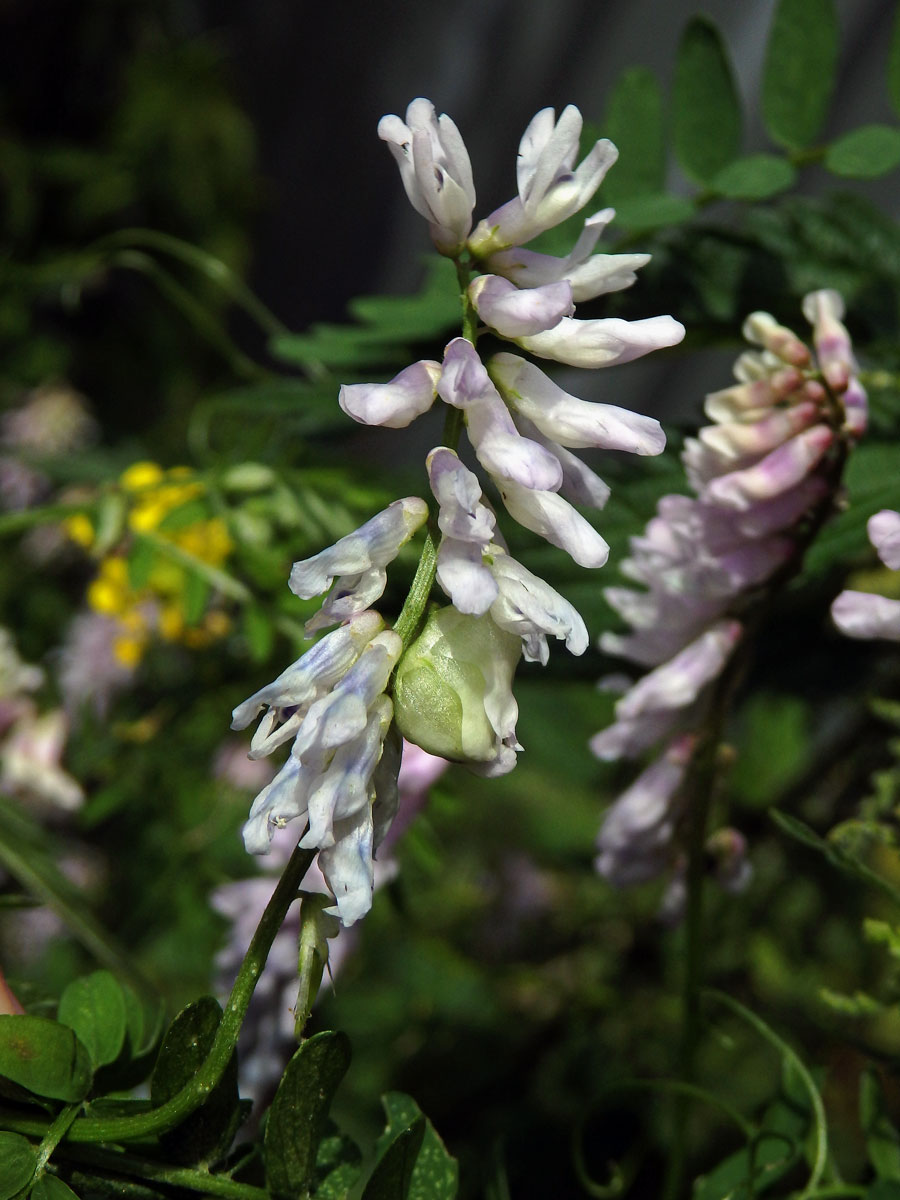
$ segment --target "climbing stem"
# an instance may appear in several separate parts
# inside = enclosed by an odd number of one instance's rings
[[[121,1141],[163,1133],[175,1127],[202,1104],[220,1080],[233,1054],[247,1009],[274,939],[313,859],[315,851],[296,847],[257,927],[239,971],[208,1056],[190,1082],[164,1105],[132,1117],[104,1118],[80,1117],[73,1122],[66,1136],[70,1142],[92,1142]]]

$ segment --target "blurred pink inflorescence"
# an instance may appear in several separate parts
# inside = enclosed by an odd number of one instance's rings
[[[847,444],[865,430],[867,397],[858,380],[849,336],[841,321],[844,303],[834,291],[819,291],[806,296],[802,310],[812,325],[816,354],[768,313],[754,313],[745,321],[744,336],[759,348],[740,355],[734,368],[738,384],[707,396],[704,410],[713,423],[686,441],[682,459],[694,496],[666,495],[642,535],[632,538],[630,556],[620,565],[623,574],[642,586],[605,588],[606,599],[630,627],[628,633],[604,633],[601,649],[636,664],[647,672],[625,687],[612,724],[592,739],[593,753],[605,760],[636,757],[662,742],[664,750],[606,812],[598,838],[597,871],[617,887],[643,881],[679,865],[678,830],[689,801],[688,778],[700,731],[727,667],[745,633],[745,615],[778,575],[791,569],[802,551],[805,534],[831,509]],[[747,873],[735,864],[734,838],[730,839],[728,880],[746,881]]]

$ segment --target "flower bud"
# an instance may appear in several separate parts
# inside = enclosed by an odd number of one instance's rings
[[[517,708],[510,687],[521,652],[520,638],[499,628],[489,615],[471,616],[448,606],[431,613],[422,632],[400,661],[394,680],[394,703],[396,724],[405,738],[428,752],[454,761],[492,763],[507,758],[510,770],[514,760],[508,748],[516,748],[515,727]]]

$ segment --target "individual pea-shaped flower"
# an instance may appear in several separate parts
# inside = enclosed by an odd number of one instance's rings
[[[358,529],[316,555],[293,565],[289,585],[294,594],[307,600],[334,585],[318,613],[305,624],[307,633],[335,624],[369,608],[383,593],[387,578],[385,568],[396,556],[401,548],[427,519],[428,505],[418,497],[408,497],[394,502]]]
[[[845,590],[832,602],[831,617],[841,632],[848,636],[861,639],[878,638],[900,642],[900,600],[854,590]],[[885,567],[896,571],[900,570],[900,513],[885,509],[871,517],[867,524],[869,539]]]
[[[582,208],[591,198],[618,156],[617,148],[606,139],[598,140],[579,166],[575,167],[583,121],[579,109],[568,104],[557,121],[554,108],[545,108],[538,112],[527,127],[519,145],[517,164],[518,195],[482,220],[469,239],[469,249],[478,258],[485,258],[498,251],[529,242],[540,233],[557,225]]]
[[[461,251],[471,227],[471,215],[476,201],[469,156],[457,127],[446,113],[437,118],[432,102],[418,97],[407,108],[405,124],[397,115],[385,115],[378,124],[378,136],[386,142],[399,167],[404,188],[413,207],[428,220],[432,238],[437,249],[443,254],[454,256]]]
[[[555,257],[518,247],[491,253],[484,261],[484,266],[494,274],[503,276],[520,288],[534,288],[553,283],[565,282],[569,284],[573,302],[578,303],[595,298],[600,295],[630,287],[636,280],[636,271],[648,263],[651,255],[641,253],[623,254],[593,253],[597,242],[616,212],[608,208],[594,214],[585,221],[583,230],[570,254],[564,257]]]
[[[489,615],[471,616],[449,606],[430,613],[422,631],[403,656],[395,674],[393,690],[396,725],[404,737],[430,753],[477,768],[485,774],[500,775],[513,769],[519,747],[514,730],[518,709],[510,687],[521,652],[521,639],[501,629]]]

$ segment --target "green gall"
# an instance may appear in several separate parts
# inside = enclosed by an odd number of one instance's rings
[[[514,765],[516,705],[510,687],[521,652],[521,639],[500,629],[488,615],[472,616],[448,607],[431,612],[421,633],[402,658],[396,671],[393,694],[396,725],[404,737],[428,752],[454,761],[488,764],[503,763],[502,770],[509,770]]]

